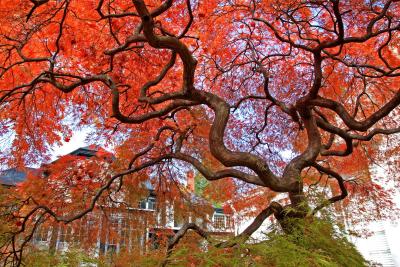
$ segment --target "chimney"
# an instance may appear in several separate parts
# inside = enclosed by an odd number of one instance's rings
[[[193,171],[189,171],[187,174],[187,189],[192,192],[196,191],[195,190],[195,180],[194,173]]]

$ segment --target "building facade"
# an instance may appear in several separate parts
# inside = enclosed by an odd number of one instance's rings
[[[161,203],[156,193],[151,187],[150,183],[146,183],[147,196],[142,198],[136,206],[103,206],[78,220],[66,225],[62,223],[46,223],[39,225],[34,234],[32,242],[36,247],[53,251],[65,251],[75,247],[83,248],[91,254],[96,256],[125,251],[138,251],[143,252],[147,250],[156,249],[164,242],[170,238],[181,228],[184,223],[194,222],[213,235],[223,238],[234,235],[235,226],[232,214],[228,214],[219,208],[213,208],[213,212],[204,217],[200,217],[190,212],[185,213],[177,212],[179,208],[173,203]],[[25,181],[27,176],[25,171],[14,169],[8,169],[0,173],[0,181],[3,187],[11,188]],[[96,155],[97,150],[90,147],[84,147],[73,151],[68,155],[83,157],[88,159]],[[26,171],[41,171],[34,169],[29,169]],[[199,200],[198,205],[206,200]]]

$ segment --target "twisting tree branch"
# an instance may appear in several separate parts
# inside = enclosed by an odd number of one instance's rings
[[[341,175],[334,171],[329,168],[324,167],[316,163],[315,162],[312,166],[322,173],[324,173],[336,179],[338,183],[341,193],[340,195],[334,196],[325,201],[313,209],[312,214],[314,214],[323,208],[331,204],[341,200],[347,197],[348,193],[347,188],[346,190],[345,182]]]
[[[280,204],[276,202],[272,202],[269,206],[259,213],[253,221],[242,233],[235,237],[229,240],[222,242],[216,243],[210,238],[210,234],[205,231],[195,224],[191,223],[184,224],[181,228],[168,243],[167,250],[166,258],[162,264],[162,266],[166,266],[169,258],[172,254],[174,247],[179,243],[180,239],[184,237],[188,230],[192,230],[196,232],[201,237],[208,241],[209,244],[218,248],[224,248],[233,247],[237,245],[242,242],[245,242],[261,225],[267,218],[273,214],[280,219],[282,216],[283,208]]]
[[[306,202],[301,174],[304,169],[310,167],[337,180],[341,194],[330,198],[312,210],[311,214],[348,196],[345,182],[339,173],[317,163],[321,158],[328,161],[331,156],[351,156],[357,142],[370,140],[377,135],[388,135],[400,132],[400,127],[396,121],[386,124],[387,120],[400,105],[399,89],[385,84],[395,83],[400,76],[400,67],[397,61],[386,58],[386,52],[393,44],[400,29],[398,18],[393,12],[399,5],[398,1],[387,0],[378,5],[365,6],[360,12],[366,18],[355,33],[349,29],[352,10],[343,10],[349,5],[338,0],[322,1],[300,1],[286,6],[271,4],[272,12],[266,12],[256,0],[239,6],[244,17],[231,22],[234,28],[237,24],[244,25],[245,29],[234,31],[225,45],[241,49],[228,51],[233,54],[225,63],[215,55],[198,55],[213,63],[217,73],[211,79],[206,71],[196,77],[198,69],[195,50],[185,40],[194,26],[197,2],[181,1],[184,25],[165,26],[165,14],[175,8],[174,0],[167,0],[158,6],[146,5],[145,0],[134,0],[124,8],[113,8],[117,1],[98,0],[94,10],[97,17],[92,22],[107,27],[112,46],[104,48],[100,55],[106,59],[106,69],[92,69],[81,66],[70,67],[69,54],[63,52],[62,45],[71,25],[70,20],[78,18],[77,14],[71,15],[73,7],[70,1],[54,1],[54,7],[49,0],[29,0],[34,5],[27,11],[26,24],[22,18],[20,31],[15,35],[8,29],[1,33],[0,56],[0,80],[9,75],[13,80],[5,89],[1,88],[0,103],[1,108],[16,104],[19,108],[39,92],[47,93],[52,90],[61,94],[69,94],[99,83],[111,108],[111,120],[121,124],[134,125],[156,120],[166,124],[159,127],[155,137],[141,150],[131,157],[126,170],[111,177],[94,195],[87,209],[72,215],[61,215],[31,198],[27,201],[35,206],[24,216],[20,234],[26,229],[27,223],[34,221],[35,216],[52,217],[55,221],[68,223],[78,219],[94,209],[102,194],[111,190],[115,180],[120,181],[118,191],[124,176],[148,168],[181,160],[194,167],[207,179],[211,181],[228,177],[289,194],[290,204],[284,207],[274,201],[257,216],[253,223],[234,240],[219,244],[220,247],[232,246],[240,239],[247,239],[268,216],[306,216],[307,207],[302,209],[300,204]],[[273,106],[283,112],[289,123],[294,122],[295,130],[305,131],[304,148],[278,172],[267,157],[253,149],[260,144],[270,145],[268,138],[263,139],[262,133],[267,126],[267,116]],[[204,107],[210,110],[211,126],[208,137],[209,150],[222,169],[215,170],[205,165],[183,142],[195,135],[192,124],[180,127],[177,118],[181,111]],[[151,53],[162,56],[169,55],[168,61],[157,65],[160,69],[157,76],[138,86],[138,92],[133,92],[136,82],[119,84],[113,73],[120,66],[115,63],[119,56],[133,53],[142,59]],[[266,102],[262,109],[264,125],[249,130],[248,136],[256,137],[257,143],[249,153],[227,142],[229,122],[234,115],[242,115],[243,102],[248,100]],[[349,100],[329,91],[327,86],[333,86],[329,76],[335,72],[343,72],[356,79],[362,78],[363,86],[353,85],[342,95],[350,95]],[[209,79],[214,85],[221,76],[231,78],[233,82],[228,88],[234,97],[226,99],[224,94],[209,88],[200,88],[201,81]],[[308,77],[297,84],[287,86],[289,79],[286,73],[278,73],[283,77],[281,83],[272,78],[273,72],[283,72],[286,68],[279,65],[288,65],[299,69],[299,75]],[[360,56],[347,49],[350,45],[377,41],[374,55]],[[207,239],[207,233],[193,224],[188,224],[178,232],[168,248],[168,255],[187,231],[193,230]],[[171,71],[181,72],[181,88],[161,88]],[[16,235],[7,248],[12,250],[6,259],[12,258],[21,263],[23,247],[19,248]],[[39,38],[44,44],[46,53],[32,57],[31,39]],[[384,97],[376,101],[368,86],[379,79],[383,81],[376,86]],[[112,24],[119,20],[130,27],[125,36]],[[250,72],[236,87],[234,75]],[[368,110],[364,108],[363,98],[367,96],[374,107]],[[56,24],[56,33],[45,34],[46,26]],[[345,142],[345,150],[334,150],[338,140]],[[313,10],[311,18],[299,13],[304,8]],[[19,70],[29,77],[17,82]],[[230,12],[214,12],[211,16],[224,16]],[[298,209],[298,213],[285,213],[289,207]],[[323,145],[321,135],[329,134],[329,139]],[[258,89],[260,75],[264,88]],[[19,120],[7,115],[14,124]],[[354,103],[349,108],[354,112],[348,112],[348,102]],[[99,63],[96,55],[92,65]],[[134,93],[133,102],[129,97],[129,93]],[[167,131],[172,135],[162,139]],[[173,145],[161,144],[171,140]],[[26,69],[34,70],[28,75]],[[282,123],[282,128],[289,128]]]
[[[185,223],[181,228],[173,237],[172,239],[168,241],[166,257],[161,266],[166,266],[169,260],[169,257],[172,255],[174,247],[178,244],[180,240],[184,237],[189,230],[191,230],[198,234],[201,237],[206,240],[211,244],[213,243],[210,239],[209,234],[194,223]]]

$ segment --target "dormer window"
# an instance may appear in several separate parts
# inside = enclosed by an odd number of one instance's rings
[[[156,200],[154,197],[149,197],[139,202],[139,207],[140,209],[149,210],[155,210]]]
[[[216,208],[213,215],[212,220],[212,224],[213,228],[219,230],[223,230],[232,229],[233,225],[232,216],[228,214],[225,214],[222,209]]]
[[[226,219],[224,214],[215,213],[213,217],[213,225],[215,229],[224,229],[226,226]]]

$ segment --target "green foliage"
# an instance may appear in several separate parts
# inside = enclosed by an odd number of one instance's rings
[[[98,260],[86,255],[82,250],[72,249],[64,253],[57,253],[53,254],[47,251],[32,251],[28,252],[24,260],[24,265],[32,267],[47,267],[51,266],[58,267],[70,267],[89,266],[93,266],[89,264],[98,264],[99,262]]]
[[[111,266],[120,267],[148,267],[161,266],[161,265],[165,258],[165,250],[154,250],[147,253],[141,253],[135,249],[130,252],[126,251],[121,252],[117,254],[110,254],[106,255],[99,259],[97,267],[107,267]]]
[[[211,184],[201,173],[197,172],[194,178],[195,187],[194,185],[195,193],[196,195],[205,199],[212,203],[213,207],[218,208],[222,208],[222,205],[220,201],[215,199],[207,193],[210,193],[208,192],[207,192],[207,188],[211,186],[215,186],[215,184]]]
[[[135,267],[139,266],[144,267],[149,267],[160,266],[165,258],[165,251],[154,251],[150,254],[142,254],[122,252],[118,254],[107,254],[100,257],[93,257],[81,250],[77,249],[72,249],[62,253],[55,253],[53,254],[48,251],[40,250],[32,250],[27,253],[24,259],[25,266],[34,267],[80,267],[85,266],[108,267],[112,266],[121,267]]]
[[[201,196],[203,196],[204,191],[207,186],[209,183],[207,179],[203,177],[200,173],[196,173],[195,178],[194,176],[195,187],[195,191],[196,195]]]
[[[343,235],[340,231],[334,229],[331,223],[314,219],[314,222],[296,220],[287,223],[292,225],[291,229],[294,230],[290,234],[286,234],[276,229],[267,234],[267,240],[259,243],[249,244],[242,244],[235,248],[231,248],[219,249],[211,248],[206,252],[193,253],[184,248],[177,251],[171,258],[170,266],[191,266],[192,263],[196,266],[263,266],[286,267],[296,266],[349,267],[367,266],[367,263],[355,248]]]

